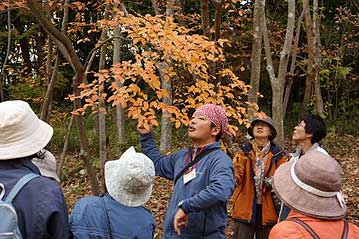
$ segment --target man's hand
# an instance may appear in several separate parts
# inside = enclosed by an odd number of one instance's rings
[[[139,125],[138,123],[137,128],[138,132],[141,134],[147,134],[151,132],[153,127],[152,126],[151,124],[145,124]]]
[[[188,221],[188,215],[180,208],[177,212],[174,217],[174,227],[175,231],[179,236],[181,233],[181,227],[187,227]]]

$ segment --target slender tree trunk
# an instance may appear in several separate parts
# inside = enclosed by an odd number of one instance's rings
[[[262,41],[262,20],[264,13],[264,7],[261,0],[256,0],[254,4],[253,28],[254,32],[253,37],[254,37],[252,46],[251,61],[251,73],[250,84],[251,88],[249,89],[248,98],[250,105],[258,104],[258,97],[257,93],[259,92],[260,79],[261,69],[261,63]],[[255,108],[251,107],[249,109],[249,116],[251,120],[254,118],[254,113],[256,112]]]
[[[303,0],[303,6],[308,5],[308,6],[309,7],[305,8],[304,17],[305,27],[307,39],[308,51],[307,72],[303,102],[303,108],[304,112],[308,111],[306,109],[311,99],[314,76],[314,67],[313,69],[314,61],[314,57],[315,53],[314,44],[315,39],[314,39],[312,23],[309,4],[308,0]]]
[[[308,5],[305,5],[297,21],[296,28],[296,32],[294,44],[292,51],[291,65],[290,67],[289,74],[289,78],[286,82],[286,86],[284,95],[283,106],[283,117],[284,119],[286,115],[286,111],[288,104],[289,98],[291,90],[291,87],[293,83],[294,72],[296,64],[296,60],[298,47],[300,34],[301,30],[301,25],[303,20],[304,14],[304,12]]]
[[[106,124],[105,120],[106,106],[105,102],[100,96],[99,103],[99,110],[98,114],[99,118],[98,117],[99,127],[99,152],[101,165],[102,183],[102,191],[105,192],[106,188],[104,178],[104,167],[107,160],[107,145],[106,138],[107,140],[106,131]],[[106,44],[105,44],[101,46],[100,51],[99,67],[99,71],[105,69],[106,57],[106,52],[107,48]],[[105,41],[107,37],[107,27],[104,27],[101,34],[100,39],[101,42]],[[110,4],[106,4],[105,10],[105,14],[104,19],[108,19],[109,11]],[[101,83],[98,94],[101,95],[104,93],[104,83]]]
[[[53,97],[53,93],[56,81],[58,71],[61,60],[61,56],[59,51],[58,50],[57,54],[53,71],[52,70],[51,78],[48,85],[41,112],[41,119],[47,122],[49,121],[51,105]],[[64,7],[64,11],[61,30],[65,35],[67,25],[69,9],[69,0],[65,0],[63,7]],[[52,43],[48,45],[51,47],[51,51],[49,47],[49,52],[52,52]],[[51,57],[48,53],[48,61],[49,63],[49,58],[52,58]],[[48,69],[46,69],[46,73],[48,74]],[[50,38],[48,42],[52,42]]]
[[[218,41],[220,39],[221,35],[222,12],[222,8],[224,3],[224,0],[214,0],[215,8],[215,41]]]
[[[283,45],[283,48],[280,54],[280,61],[278,71],[278,77],[276,77],[273,64],[270,48],[268,32],[266,22],[266,18],[264,14],[262,19],[263,23],[263,37],[264,43],[267,62],[267,70],[270,77],[271,84],[272,88],[272,117],[274,121],[276,126],[277,132],[276,142],[280,145],[284,144],[283,114],[283,98],[285,78],[287,73],[287,69],[288,65],[294,31],[295,19],[295,0],[288,0],[288,10],[287,25],[285,41]]]
[[[5,70],[10,51],[11,41],[11,13],[10,8],[7,9],[8,15],[7,14],[8,18],[7,24],[8,30],[8,34],[7,49],[5,59],[1,70],[0,81],[0,102],[2,102],[5,100],[4,91],[5,75]],[[10,1],[9,2],[10,4]]]
[[[209,9],[208,0],[200,0],[201,10],[202,25],[203,33],[206,36],[210,39],[211,39],[210,34],[210,24]]]
[[[67,132],[65,136],[63,149],[61,154],[60,156],[60,160],[59,164],[57,168],[57,174],[61,179],[62,174],[62,170],[64,165],[67,152],[68,148],[69,140],[71,135],[72,127],[74,119],[74,115],[72,113],[70,120],[70,121],[68,125]]]
[[[88,138],[87,138],[84,124],[84,120],[82,115],[79,115],[75,116],[75,122],[78,129],[78,133],[80,142],[80,156],[83,162],[87,172],[91,186],[91,188],[93,195],[98,195],[100,191],[99,189],[99,185],[96,174],[95,170],[92,164],[92,160],[90,159]],[[75,95],[75,96],[79,96],[80,92],[79,85],[83,82],[84,72],[80,73],[76,73],[74,77],[73,91]],[[77,109],[81,108],[81,100],[79,99],[75,99],[74,104],[74,108]]]
[[[314,0],[313,3],[313,22],[314,44],[314,86],[315,96],[316,110],[318,114],[319,115],[324,118],[325,117],[324,113],[324,109],[321,91],[320,86],[320,77],[319,75],[321,63],[321,52],[320,31],[320,18],[319,11],[318,0]]]
[[[165,153],[170,151],[172,147],[171,143],[172,131],[172,125],[170,121],[171,114],[167,111],[163,111],[161,118],[161,125],[160,146],[160,150]],[[171,98],[172,90],[172,81],[165,73],[171,64],[171,60],[167,57],[164,61],[157,64],[161,80],[161,87],[167,91],[170,97],[163,97],[162,102],[167,106],[172,106],[172,96]],[[175,0],[167,0],[166,15],[168,16],[173,16],[175,9]]]
[[[124,145],[126,141],[125,140],[125,115],[123,109],[121,105],[117,105],[116,108],[116,113],[117,117],[116,118],[116,122],[118,133],[118,137],[119,143],[120,145]],[[113,64],[117,64],[121,63],[121,37],[120,28],[117,24],[114,29],[114,39],[113,60]],[[122,88],[122,84],[120,81],[116,80],[117,85]],[[122,7],[124,12],[126,17],[128,15],[126,10],[123,5]]]

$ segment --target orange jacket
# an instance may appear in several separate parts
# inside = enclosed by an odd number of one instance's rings
[[[245,142],[240,147],[240,151],[234,156],[233,163],[235,173],[236,187],[232,197],[233,208],[232,217],[235,221],[250,223],[255,221],[256,200],[255,193],[254,173],[252,167],[256,160],[255,153],[250,142]],[[280,165],[286,161],[285,153],[281,150],[275,144],[271,142],[271,147],[268,153],[264,171],[265,177],[272,177],[275,171]],[[271,188],[269,188],[262,194],[262,225],[268,225],[275,224],[278,217],[274,207],[271,195]]]
[[[343,232],[344,225],[343,220],[326,220],[309,217],[294,211],[292,209],[288,216],[288,218],[294,217],[298,218],[310,226],[315,233],[321,238],[326,239],[340,239]],[[285,220],[274,226],[270,233],[269,239],[312,239],[313,237],[308,233],[304,227],[295,222]],[[359,239],[359,228],[353,224],[349,222],[349,231],[347,239]]]

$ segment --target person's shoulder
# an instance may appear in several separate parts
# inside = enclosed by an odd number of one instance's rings
[[[79,199],[76,203],[77,204],[88,205],[86,204],[94,205],[99,204],[101,201],[101,197],[97,196],[93,196],[91,195],[89,196],[85,196]]]
[[[352,223],[349,223],[349,237],[348,237],[349,239],[354,238],[352,239],[356,238],[359,238],[359,227]]]
[[[28,190],[32,190],[36,192],[44,192],[58,194],[58,193],[62,194],[62,190],[57,182],[49,178],[39,175],[39,177],[37,177],[31,180],[28,184]]]
[[[297,224],[293,222],[285,220],[275,225],[271,230],[269,237],[269,239],[285,239],[290,238],[292,239],[299,238],[297,239],[302,238],[301,235],[302,228]]]

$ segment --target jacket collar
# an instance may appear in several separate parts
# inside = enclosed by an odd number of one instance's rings
[[[271,154],[272,152],[273,158],[272,156],[272,161],[276,161],[277,160],[286,154],[272,141],[271,140],[270,149]],[[249,141],[245,141],[240,147],[242,151],[246,154],[249,154],[252,149],[252,145]]]
[[[36,174],[40,174],[40,173],[39,169],[31,162],[32,157],[23,157],[25,158],[20,158],[8,160],[0,161],[0,168],[3,169],[11,169],[22,168],[26,168],[30,170],[32,172]]]

